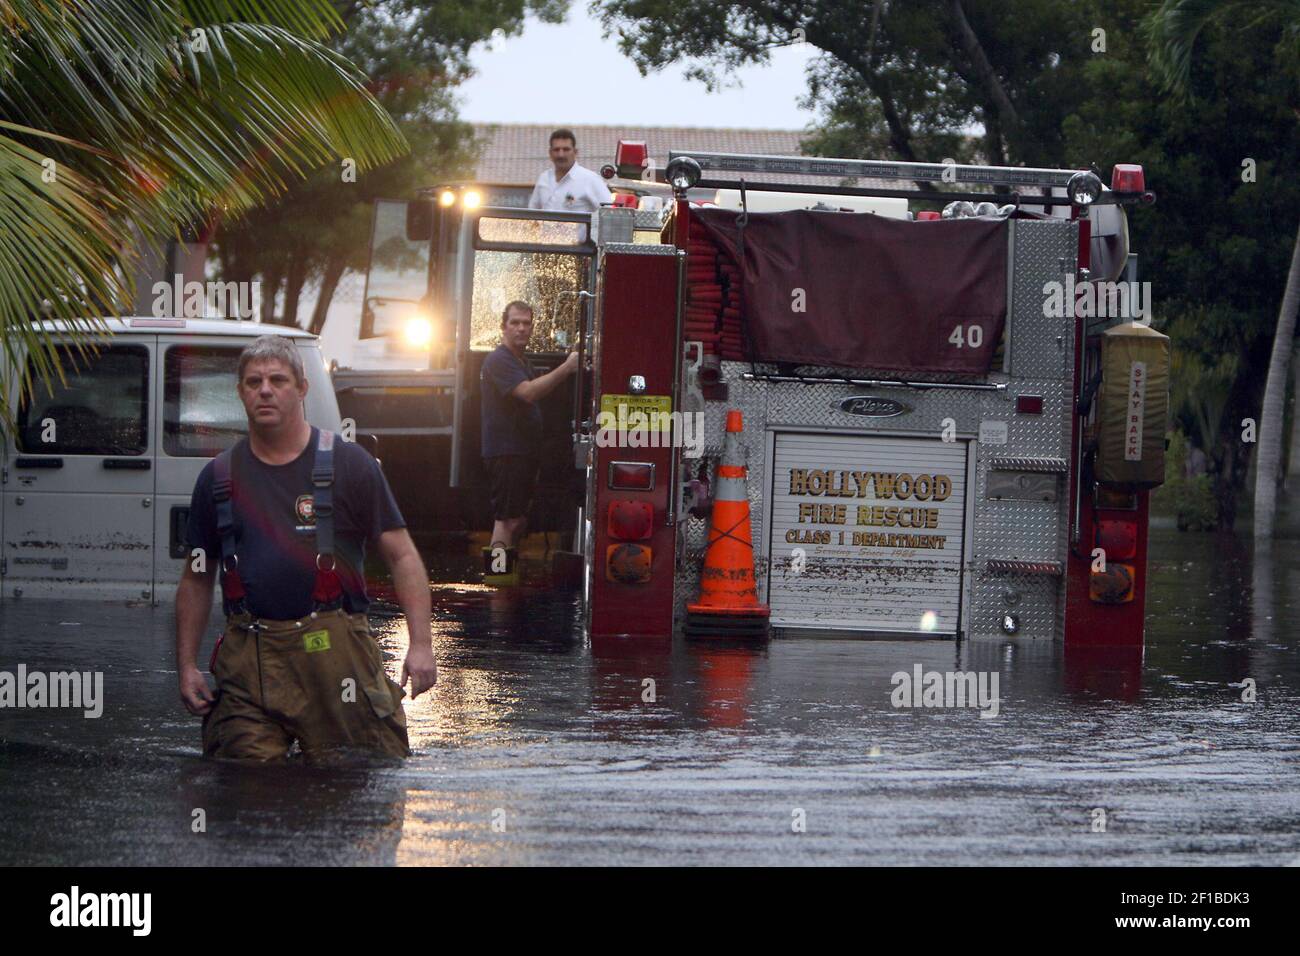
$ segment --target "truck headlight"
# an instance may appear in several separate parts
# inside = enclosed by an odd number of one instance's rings
[[[693,157],[674,157],[668,164],[665,173],[668,181],[675,191],[683,192],[695,186],[700,180],[702,176],[702,170],[698,162]]]
[[[1067,194],[1072,203],[1079,206],[1086,206],[1092,204],[1102,195],[1102,185],[1098,176],[1090,171],[1081,171],[1074,174],[1067,183]]]
[[[433,324],[427,317],[411,317],[404,323],[402,336],[405,345],[414,349],[426,349],[431,345],[433,338]]]

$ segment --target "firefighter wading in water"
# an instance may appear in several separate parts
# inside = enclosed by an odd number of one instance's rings
[[[401,687],[389,679],[364,613],[368,604],[362,573],[365,542],[375,543],[391,571],[409,631],[410,647],[401,673],[416,697],[438,679],[430,632],[430,597],[426,573],[378,463],[365,449],[309,425],[303,414],[307,385],[299,352],[288,338],[263,335],[239,356],[237,391],[247,413],[249,435],[203,468],[193,492],[188,529],[189,549],[203,549],[203,571],[188,560],[177,593],[177,659],[181,700],[191,713],[202,716],[204,756],[265,761],[286,757],[295,739],[309,762],[362,752],[403,758],[409,754]],[[210,615],[214,580],[220,570],[227,625],[210,662],[217,684],[215,695],[195,662],[201,637]]]

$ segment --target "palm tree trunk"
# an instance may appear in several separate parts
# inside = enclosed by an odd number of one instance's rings
[[[337,286],[346,269],[346,259],[341,256],[336,256],[329,259],[324,270],[315,305],[310,322],[309,329],[313,334],[320,334],[326,321],[328,311]]]
[[[308,273],[308,265],[307,256],[299,251],[291,253],[285,281],[285,303],[281,320],[284,325],[291,327],[298,327],[298,312],[302,289],[307,279]]]
[[[262,273],[261,291],[262,295],[261,310],[261,322],[268,324],[275,324],[275,306],[277,297],[283,281],[283,267],[278,264]]]
[[[1281,463],[1285,399],[1290,359],[1294,344],[1297,310],[1300,305],[1300,230],[1298,230],[1284,294],[1275,332],[1259,423],[1254,512],[1254,534],[1257,540],[1271,538],[1275,522],[1277,486]]]

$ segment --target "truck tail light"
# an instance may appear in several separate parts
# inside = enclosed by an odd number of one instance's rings
[[[606,579],[613,582],[628,585],[641,585],[649,583],[651,575],[652,551],[650,547],[637,544],[624,543],[608,546],[606,556]]]
[[[610,538],[620,541],[636,541],[650,538],[653,520],[653,506],[647,501],[615,500],[609,504],[607,515],[608,519],[607,528]]]
[[[1017,395],[1017,412],[1024,414],[1041,414],[1043,409],[1043,397],[1038,395]]]
[[[655,467],[653,463],[615,461],[610,463],[608,477],[608,484],[611,489],[618,490],[651,491],[654,487],[654,479]]]
[[[1103,520],[1098,521],[1097,538],[1097,545],[1103,549],[1108,562],[1113,559],[1124,560],[1135,558],[1137,548],[1137,523],[1126,520]]]
[[[1144,172],[1142,165],[1130,164],[1117,164],[1113,167],[1111,188],[1113,192],[1134,193],[1140,193],[1145,191]]]
[[[1134,600],[1134,570],[1133,565],[1108,561],[1104,572],[1091,571],[1089,582],[1089,596],[1092,601],[1102,604],[1123,604]]]

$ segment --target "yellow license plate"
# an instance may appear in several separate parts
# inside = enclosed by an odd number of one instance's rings
[[[672,410],[672,400],[670,395],[636,395],[602,394],[601,399],[601,415],[603,420],[598,422],[598,426],[621,430],[636,429],[649,430],[657,426],[659,431],[671,431],[669,415]]]

